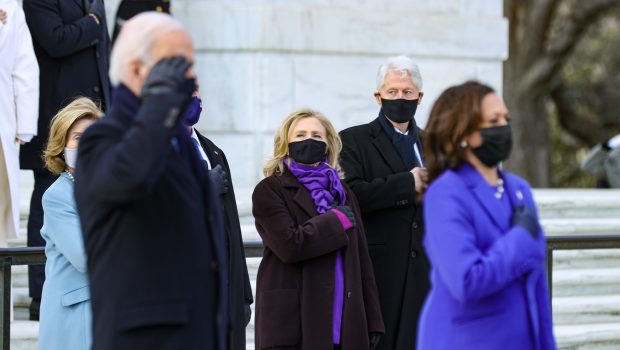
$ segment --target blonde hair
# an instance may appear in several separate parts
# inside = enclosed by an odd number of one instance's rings
[[[312,117],[317,119],[326,130],[327,156],[327,163],[341,174],[340,167],[338,163],[338,159],[342,148],[342,144],[338,134],[329,120],[322,114],[316,111],[309,109],[300,109],[289,114],[284,120],[281,125],[276,131],[274,138],[274,149],[273,158],[267,161],[264,166],[263,170],[264,176],[270,176],[274,174],[281,175],[284,173],[284,161],[287,156],[289,151],[288,146],[288,141],[292,126],[299,120]]]
[[[43,159],[48,169],[55,174],[59,174],[66,169],[66,164],[63,155],[64,149],[67,143],[70,130],[77,121],[85,119],[95,120],[104,115],[94,102],[88,98],[84,97],[79,97],[58,112],[52,119],[50,130],[49,139],[43,154]]]

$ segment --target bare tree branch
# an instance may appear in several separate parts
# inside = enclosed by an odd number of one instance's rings
[[[563,129],[572,135],[591,147],[596,144],[609,137],[609,132],[592,122],[580,117],[576,111],[578,110],[576,100],[566,89],[564,85],[560,85],[551,91],[551,97],[556,107],[558,119]]]
[[[532,62],[537,58],[544,55],[551,24],[558,7],[559,0],[536,0],[535,4],[531,4],[529,14],[522,20],[528,24],[522,26],[524,29],[523,44],[521,56],[521,63],[527,64],[528,62]],[[537,38],[537,40],[528,40],[528,38]]]
[[[619,0],[589,0],[579,2],[580,8],[574,9],[564,25],[558,34],[553,36],[550,43],[548,53],[535,60],[530,69],[526,71],[519,84],[518,89],[520,92],[535,93],[541,93],[545,91],[547,84],[559,70],[565,62],[567,57],[574,48],[591,24],[595,22],[599,17],[620,4]]]

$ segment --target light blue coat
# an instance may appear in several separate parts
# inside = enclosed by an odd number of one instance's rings
[[[44,223],[40,233],[46,242],[45,252],[47,257],[47,261],[45,266],[46,278],[43,288],[40,313],[40,323],[39,346],[41,350],[83,350],[91,348],[92,338],[92,320],[89,285],[86,270],[86,257],[80,225],[73,193],[74,184],[66,173],[62,173],[43,195],[42,203],[44,212]]]
[[[529,185],[523,180],[507,172],[502,172],[505,191],[501,201],[495,198],[495,191],[472,166],[466,163],[458,168],[446,171],[430,185],[425,197],[425,217],[426,231],[424,245],[431,263],[431,289],[424,304],[419,323],[418,350],[556,350],[553,334],[549,293],[545,275],[545,239],[541,227],[536,240],[523,227],[510,225],[514,206],[527,206],[536,211]]]

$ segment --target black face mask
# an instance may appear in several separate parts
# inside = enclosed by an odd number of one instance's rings
[[[299,163],[304,164],[313,164],[325,160],[326,156],[326,144],[327,143],[310,138],[302,141],[291,142],[288,144],[289,150],[289,156],[294,160]]]
[[[382,108],[384,115],[389,119],[394,122],[399,123],[405,123],[413,120],[415,114],[417,109],[418,103],[418,99],[413,100],[399,99],[392,100],[388,100],[381,98]]]
[[[495,166],[509,157],[512,146],[512,138],[510,125],[485,128],[480,129],[480,133],[482,138],[482,145],[472,150],[474,154],[481,162],[490,167]]]

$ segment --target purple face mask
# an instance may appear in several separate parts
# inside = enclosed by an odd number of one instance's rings
[[[196,96],[193,96],[191,101],[185,113],[184,120],[185,125],[192,126],[196,124],[199,120],[202,109],[202,102],[200,98]]]

